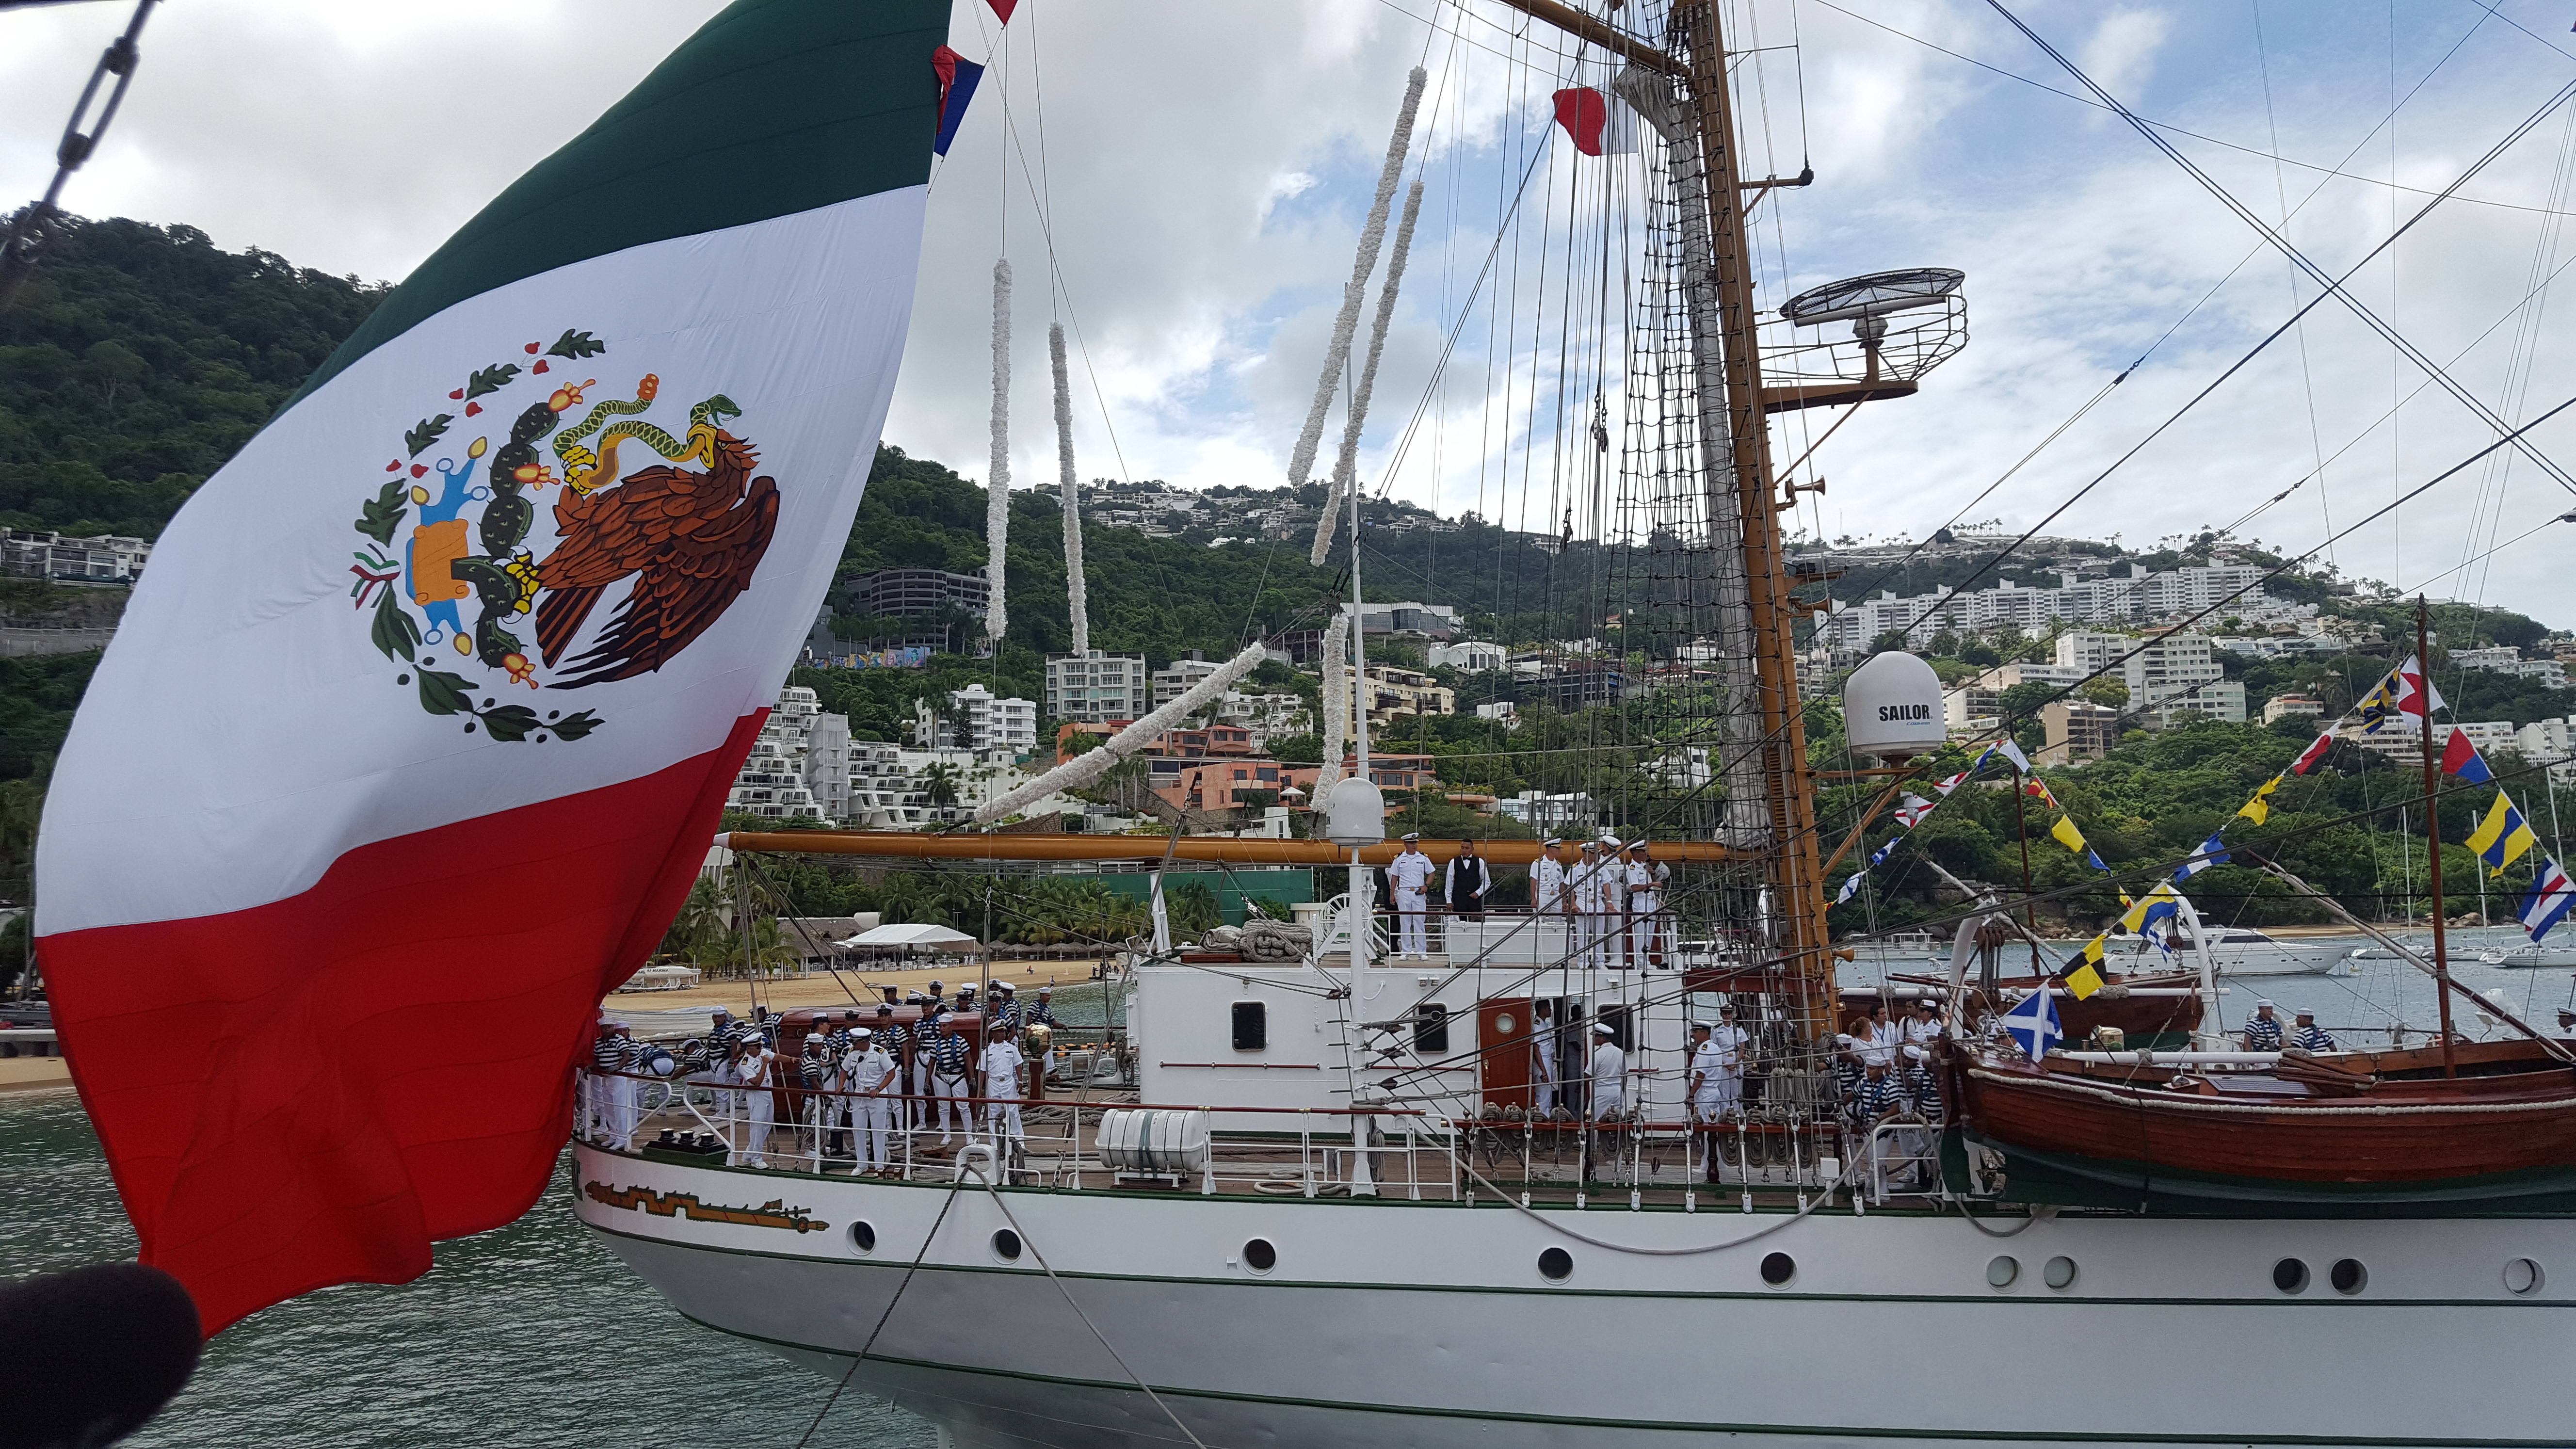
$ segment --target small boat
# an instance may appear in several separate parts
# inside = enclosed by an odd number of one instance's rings
[[[2576,967],[2576,944],[2546,944],[2530,943],[2508,949],[2480,951],[2475,959],[2486,965],[2512,969],[2561,968]]]
[[[2174,1049],[2187,1046],[2204,1017],[2196,973],[2176,973],[2112,975],[2103,989],[2080,1001],[2060,985],[2055,1006],[2064,1038],[2071,1042],[2087,1041],[2103,1028],[2120,1034],[2123,1049]],[[1902,999],[1914,994],[1939,994],[1940,981],[1933,977],[1892,974],[1889,996]],[[2009,1008],[2043,983],[2038,977],[2008,977],[1998,981],[1999,1009]],[[1841,993],[1847,1009],[1854,1004],[1855,991]],[[1874,1005],[1878,992],[1857,993]],[[1922,988],[1910,994],[1905,987]]]
[[[2223,977],[2273,976],[2329,973],[2345,956],[2339,943],[2313,943],[2279,940],[2262,931],[2244,927],[2211,927],[2207,945],[2216,975]],[[2174,950],[2179,958],[2194,949],[2191,938],[2186,934],[2175,941]]]
[[[2472,1207],[2561,1213],[2576,1207],[2576,1069],[2542,1041],[2455,1042],[2458,1077],[2446,1077],[2441,1047],[2315,1056],[2292,1052],[2244,1071],[2183,1060],[2154,1065],[2053,1056],[2042,1066],[2014,1052],[1953,1043],[1941,1053],[1959,1126],[1972,1152],[2004,1175],[2015,1200],[2202,1213],[2329,1211],[2456,1211]]]

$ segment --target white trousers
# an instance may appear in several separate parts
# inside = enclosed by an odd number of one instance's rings
[[[1624,1104],[1624,1096],[1621,1083],[1595,1081],[1592,1120],[1601,1120],[1620,1110]]]
[[[872,1095],[851,1099],[849,1106],[854,1132],[853,1152],[859,1168],[880,1168],[886,1165],[899,1098]]]
[[[1657,898],[1650,894],[1640,894],[1633,897],[1628,929],[1628,950],[1632,964],[1642,970],[1653,964],[1652,954],[1670,944],[1661,938],[1664,934]]]
[[[1558,1091],[1554,1078],[1553,1066],[1545,1051],[1534,1051],[1532,1061],[1532,1082],[1535,1111],[1542,1116],[1552,1113],[1557,1104]]]
[[[943,1143],[950,1139],[952,1119],[957,1128],[971,1134],[974,1128],[967,1081],[964,1077],[935,1074],[932,1086],[937,1102],[937,1114]],[[922,1125],[926,1129],[930,1124],[931,1111],[926,1103]]]
[[[1395,888],[1391,892],[1398,919],[1399,935],[1397,949],[1400,954],[1418,956],[1427,954],[1426,895],[1424,891]]]
[[[638,1123],[638,1092],[641,1084],[632,1077],[619,1076],[602,1079],[600,1084],[605,1090],[607,1101],[606,1124],[611,1146],[621,1150],[629,1149]]]
[[[749,1097],[746,1115],[749,1126],[746,1142],[736,1165],[766,1167],[765,1153],[775,1116],[775,1097],[768,1088],[758,1088],[738,1095]]]
[[[913,1066],[913,1095],[906,1114],[910,1119],[903,1124],[908,1127],[925,1128],[931,1124],[933,1113],[931,1102],[932,1067],[926,1057],[917,1058]]]
[[[1580,954],[1578,959],[1586,966],[1597,968],[1606,966],[1608,962],[1608,942],[1613,929],[1611,918],[1603,912],[1588,909],[1579,911],[1576,918],[1578,925]]]
[[[1004,1129],[1015,1143],[1024,1139],[1020,1101],[1006,1101],[989,1101],[985,1102],[986,1128],[998,1137]]]

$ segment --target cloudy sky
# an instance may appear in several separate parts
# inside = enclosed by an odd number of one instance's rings
[[[1765,306],[1834,277],[1915,264],[1965,270],[1971,342],[1911,399],[1863,408],[1799,472],[1829,480],[1798,523],[1827,537],[1919,537],[1949,520],[2031,527],[2137,448],[2047,529],[2133,543],[2216,525],[2403,587],[2501,604],[2576,626],[2558,577],[2570,558],[2576,472],[2576,411],[2528,435],[2545,462],[2498,453],[2376,521],[2363,520],[2521,424],[2576,396],[2575,295],[2556,295],[2576,177],[2576,104],[2541,113],[2576,71],[2563,5],[2025,1],[2014,12],[2327,273],[2340,277],[2518,127],[2527,132],[2344,284],[2348,297],[2450,379],[2437,382],[2342,299],[2329,298],[2176,420],[2183,407],[2318,293],[2252,226],[2114,115],[2059,93],[2083,87],[1991,7],[1962,0],[1728,0],[1751,173],[1817,171],[1813,188],[1772,194],[1754,218]],[[991,263],[1006,254],[1018,273],[1015,481],[1053,482],[1043,335],[1050,319],[1072,325],[1081,472],[1201,485],[1278,483],[1307,407],[1407,69],[1431,73],[1411,172],[1425,182],[1424,213],[1359,461],[1368,484],[1422,504],[1538,527],[1595,502],[1584,466],[1592,394],[1621,422],[1629,308],[1646,276],[1639,163],[1577,158],[1547,123],[1551,91],[1608,70],[1483,0],[1023,0],[1005,42],[981,0],[960,0],[951,43],[997,65],[935,187],[911,349],[888,440],[984,476]],[[315,0],[169,0],[153,21],[132,103],[67,200],[72,210],[183,223],[332,272],[396,280],[520,171],[572,135],[717,8],[717,0],[447,0],[434,8]],[[0,14],[0,194],[34,195],[70,100],[126,7],[90,2]],[[1810,412],[1783,423],[1784,457],[1802,453],[1835,418]]]

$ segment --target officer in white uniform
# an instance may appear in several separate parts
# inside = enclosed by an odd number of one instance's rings
[[[1025,1059],[1008,1033],[996,1032],[991,1035],[981,1055],[987,1126],[998,1146],[1005,1126],[1014,1147],[1022,1142],[1021,1089],[1019,1073]]]
[[[853,1153],[859,1174],[874,1175],[887,1164],[889,1144],[894,1125],[898,1071],[892,1058],[864,1027],[851,1032],[851,1043],[840,1063],[844,1091],[855,1094],[847,1098],[849,1116],[853,1129]]]
[[[1596,967],[1604,964],[1607,923],[1603,911],[1603,878],[1599,843],[1586,840],[1580,848],[1580,858],[1569,874],[1568,889],[1575,921],[1575,960],[1583,967]]]
[[[1428,889],[1438,869],[1420,848],[1417,832],[1403,835],[1403,850],[1388,867],[1388,880],[1399,925],[1398,959],[1428,959],[1426,910]]]
[[[765,1153],[775,1116],[775,1101],[771,1088],[775,1058],[759,1035],[742,1037],[739,1055],[735,1058],[733,1077],[746,1104],[747,1136],[740,1153],[735,1154],[730,1165],[766,1168]]]
[[[1743,1053],[1750,1034],[1737,1025],[1734,1006],[1729,1003],[1719,1006],[1719,1019],[1710,1033],[1710,1044],[1717,1052],[1713,1071],[1700,1091],[1712,1095],[1716,1109],[1722,1111],[1741,1102],[1744,1070]]]
[[[1596,1044],[1591,1052],[1589,1072],[1593,1120],[1600,1121],[1621,1110],[1624,1104],[1625,1054],[1616,1043],[1614,1030],[1608,1023],[1596,1023],[1593,1028]]]
[[[1628,950],[1631,964],[1642,968],[1664,966],[1663,952],[1669,944],[1660,913],[1661,900],[1671,867],[1651,860],[1647,843],[1642,840],[1630,845],[1623,876],[1629,917]]]
[[[1550,837],[1543,842],[1542,855],[1534,866],[1532,878],[1534,907],[1537,912],[1564,914],[1570,907],[1567,886],[1568,866],[1559,853],[1564,843],[1560,838]]]
[[[1536,1116],[1544,1117],[1552,1115],[1557,1105],[1557,1031],[1551,1002],[1541,999],[1532,1005],[1530,1077]]]

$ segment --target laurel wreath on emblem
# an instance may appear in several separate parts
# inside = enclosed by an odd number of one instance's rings
[[[396,677],[431,715],[469,717],[463,728],[505,742],[583,739],[602,724],[594,711],[540,710],[498,697],[513,688],[569,690],[653,672],[687,648],[745,591],[774,533],[779,499],[773,479],[752,476],[757,451],[721,425],[742,410],[721,393],[694,404],[681,437],[639,417],[654,405],[661,380],[648,372],[629,398],[599,400],[572,426],[559,428],[598,380],[558,384],[517,413],[500,448],[478,435],[460,453],[418,460],[443,442],[456,415],[436,412],[402,434],[407,455],[385,465],[391,476],[362,507],[353,527],[374,545],[354,553],[353,607],[373,611],[369,640],[390,660],[410,668]],[[480,399],[512,388],[524,369],[506,361],[478,369],[448,395],[470,419],[485,411]],[[524,371],[531,378],[548,374],[551,359],[582,361],[608,351],[590,332],[568,330]],[[542,491],[555,486],[556,547],[541,561],[524,547]],[[566,658],[594,608],[619,584],[626,592],[587,649]],[[660,461],[620,477],[617,449],[630,439],[652,450]],[[532,615],[538,642],[533,650],[511,627]],[[561,476],[536,451],[549,436]]]

